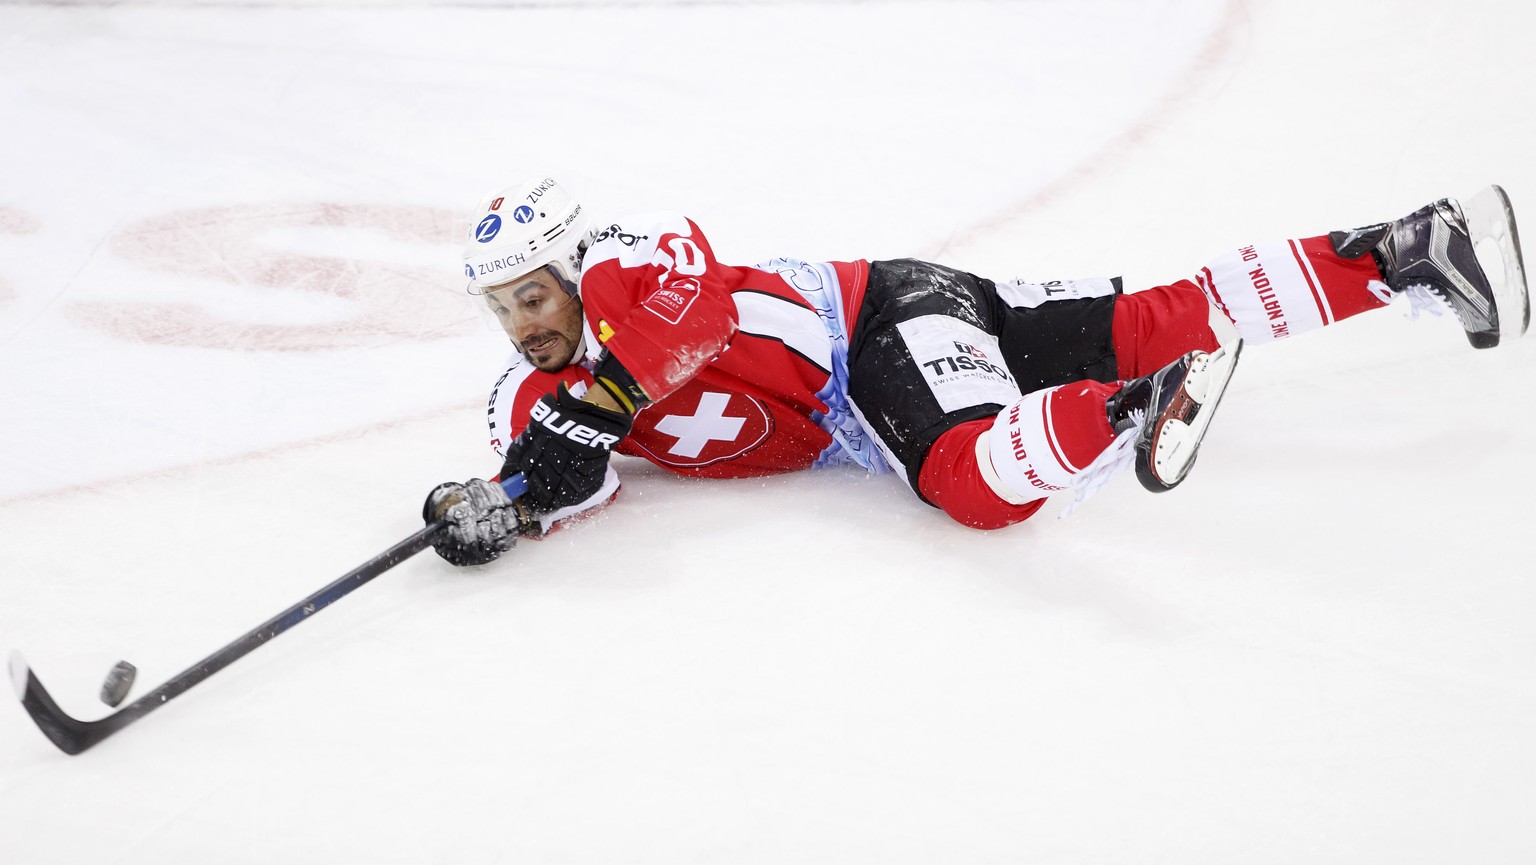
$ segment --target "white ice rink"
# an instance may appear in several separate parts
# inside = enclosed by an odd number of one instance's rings
[[[1179,279],[1233,246],[1396,218],[1433,198],[1502,183],[1536,238],[1536,6],[1497,1],[1170,0],[686,3],[547,1],[496,5],[0,3],[0,654],[19,648],[68,712],[100,718],[99,680],[120,657],[135,662],[145,691],[419,527],[420,500],[436,482],[494,473],[481,407],[507,346],[464,297],[457,242],[482,192],[544,169],[565,180],[599,216],[666,207],[693,215],[724,260],[925,256],[1002,279],[1124,274],[1131,288]],[[210,863],[817,863],[1169,863],[1211,865],[1536,862],[1536,574],[1528,562],[1536,497],[1536,339],[1475,353],[1451,321],[1410,321],[1391,309],[1246,355],[1189,482],[1155,498],[1126,475],[1063,521],[1059,502],[1026,524],[988,535],[951,524],[891,479],[838,471],[741,482],[685,481],[624,458],[625,495],[599,519],[467,573],[422,554],[79,758],[57,752],[17,705],[0,706],[0,863],[23,865]]]

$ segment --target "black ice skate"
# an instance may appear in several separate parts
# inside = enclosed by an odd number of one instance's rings
[[[1340,256],[1355,259],[1369,251],[1375,257],[1387,286],[1396,292],[1410,294],[1422,287],[1444,302],[1458,318],[1474,348],[1490,348],[1523,334],[1529,325],[1529,300],[1515,221],[1507,196],[1499,186],[1491,186],[1468,199],[1465,209],[1454,199],[1441,199],[1398,220],[1329,235]]]
[[[1135,468],[1138,479],[1146,489],[1155,492],[1167,491],[1178,485],[1192,468],[1202,439],[1227,386],[1241,349],[1241,341],[1237,340],[1211,353],[1192,352],[1153,374],[1127,382],[1108,402],[1106,407],[1110,423],[1117,434],[1138,426],[1140,430],[1135,442]]]

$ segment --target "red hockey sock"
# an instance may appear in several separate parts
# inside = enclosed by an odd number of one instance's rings
[[[927,456],[919,476],[919,489],[923,496],[963,525],[986,529],[999,528],[1022,521],[1037,512],[1049,494],[1068,488],[1074,478],[1115,440],[1105,412],[1105,403],[1119,385],[1084,381],[1027,394],[993,418],[975,421],[952,428],[939,438]]]
[[[1252,344],[1287,338],[1326,326],[1354,315],[1384,306],[1393,296],[1383,283],[1373,256],[1345,259],[1336,254],[1327,236],[1253,244],[1216,259],[1197,275],[1198,284],[1214,304],[1234,323],[1245,342]]]
[[[1117,363],[1117,374],[1124,381],[1152,374],[1192,350],[1213,351],[1220,345],[1210,326],[1211,304],[1195,282],[1184,280],[1168,286],[1161,286],[1120,296],[1114,305],[1113,340]]]
[[[1044,497],[1019,506],[1005,501],[994,492],[983,478],[978,467],[976,448],[977,439],[992,428],[994,418],[985,418],[956,426],[941,435],[929,451],[919,475],[919,489],[922,496],[961,524],[977,529],[995,529],[1021,522],[1036,513],[1045,503]]]
[[[1120,296],[1115,305],[1113,335],[1119,377],[1125,380],[1151,374],[1191,350],[1212,351],[1220,344],[1208,323],[1212,305],[1234,323],[1247,343],[1264,342],[1312,330],[1385,305],[1393,297],[1380,281],[1380,274],[1372,256],[1346,260],[1337,255],[1326,235],[1244,247],[1221,258],[1202,270],[1197,281],[1186,280]]]

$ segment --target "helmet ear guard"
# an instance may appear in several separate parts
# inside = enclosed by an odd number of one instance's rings
[[[582,256],[590,243],[589,222],[580,203],[570,196],[553,178],[544,177],[494,191],[483,199],[467,234],[464,258],[469,293],[478,295],[545,267],[550,268],[567,292],[574,296],[579,282]]]

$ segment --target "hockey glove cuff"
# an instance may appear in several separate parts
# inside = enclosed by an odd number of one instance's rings
[[[634,378],[615,356],[605,350],[594,366],[594,375],[597,384],[605,389],[632,416],[651,402],[650,398]]]

